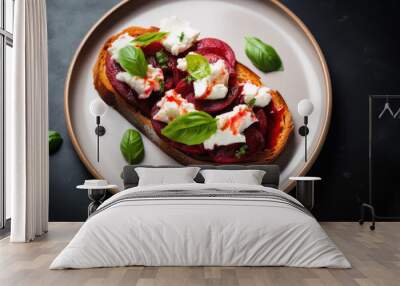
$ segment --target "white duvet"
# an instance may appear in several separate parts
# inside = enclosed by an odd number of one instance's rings
[[[136,265],[157,266],[279,266],[349,268],[350,264],[313,217],[290,203],[299,204],[295,199],[278,190],[261,186],[230,184],[182,184],[174,185],[136,187],[116,194],[101,205],[97,214],[89,218],[69,244],[51,264],[49,269],[105,267]],[[266,192],[272,199],[248,197],[198,197],[182,196],[125,200],[138,192],[155,191],[163,192],[172,190],[206,192],[210,190],[217,191],[255,191]]]

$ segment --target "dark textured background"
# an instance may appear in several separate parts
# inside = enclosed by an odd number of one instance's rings
[[[358,203],[361,198],[366,198],[368,189],[368,94],[400,93],[400,46],[399,39],[400,17],[400,1],[379,1],[285,0],[285,4],[304,21],[319,43],[325,55],[331,73],[333,92],[333,115],[330,129],[325,145],[310,174],[321,176],[324,180],[317,186],[315,214],[319,220],[357,220],[359,215]],[[119,1],[113,0],[47,0],[49,49],[49,91],[50,127],[61,132],[65,140],[61,150],[50,158],[50,221],[78,221],[86,219],[87,196],[85,192],[75,190],[75,186],[90,176],[75,153],[67,134],[63,113],[63,94],[64,82],[70,60],[84,35],[100,16]]]

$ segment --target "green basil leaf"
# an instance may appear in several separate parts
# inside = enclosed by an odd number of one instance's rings
[[[161,68],[166,68],[168,67],[167,62],[168,64],[168,58],[167,54],[163,51],[157,51],[155,55],[157,62]]]
[[[187,55],[186,54],[187,68],[187,69],[190,75],[194,78],[198,80],[199,80],[208,76],[211,74],[211,69],[210,65],[205,57],[199,54],[196,54],[192,53]]]
[[[182,143],[188,145],[194,145],[203,143],[207,139],[213,135],[217,130],[217,120],[207,113],[200,111],[194,111],[178,117],[174,120],[170,122],[167,126],[162,129],[161,133],[168,138],[176,142]]]
[[[159,93],[162,93],[160,94],[164,93],[165,88],[165,84],[163,80],[159,79],[158,81],[160,85]]]
[[[253,107],[254,106],[256,102],[256,98],[255,97],[251,99],[247,105],[250,107]]]
[[[188,84],[189,82],[189,84],[195,80],[195,78],[194,78],[190,75],[188,75],[185,79]]]
[[[138,76],[143,78],[145,77],[147,73],[148,65],[147,61],[143,52],[141,49],[133,46],[128,46],[124,48],[122,48],[119,52],[119,62],[123,69],[127,71],[129,73],[134,76]]]
[[[245,52],[247,56],[256,67],[260,70],[264,72],[271,72],[281,70],[283,70],[282,62],[278,54],[274,48],[255,37],[246,37]]]
[[[53,130],[49,130],[48,134],[49,146],[49,153],[50,155],[53,154],[58,151],[61,146],[63,142],[63,140],[61,136],[58,132]]]
[[[126,161],[130,164],[137,164],[141,162],[143,160],[144,156],[144,147],[142,139],[140,134],[137,130],[129,129],[125,131],[125,132],[120,143],[120,150],[122,154]]]
[[[181,32],[179,36],[179,41],[182,42],[185,36],[185,33],[183,32]]]
[[[239,159],[246,154],[248,147],[248,145],[244,144],[246,145],[242,145],[237,151],[236,149],[235,156],[236,157]]]
[[[142,46],[146,46],[154,42],[159,41],[165,37],[168,33],[169,32],[150,32],[139,36],[132,41],[133,44],[135,45]]]

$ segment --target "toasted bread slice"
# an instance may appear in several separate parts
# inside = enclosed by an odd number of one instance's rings
[[[260,160],[257,160],[257,162],[271,162],[277,158],[284,149],[291,133],[294,127],[290,111],[285,101],[280,93],[276,91],[272,93],[272,101],[278,110],[282,110],[281,129],[275,144],[273,148],[267,149],[259,155]],[[251,70],[245,66],[237,62],[236,67],[237,78],[239,82],[251,81],[254,85],[261,86],[262,84],[260,77]]]
[[[127,33],[132,36],[137,36],[145,33],[158,31],[159,29],[155,27],[145,28],[133,26],[126,29],[121,32],[110,37],[103,46],[100,51],[95,65],[93,69],[93,73],[94,85],[100,96],[106,103],[115,109],[140,131],[154,143],[159,146],[162,150],[182,164],[199,164],[206,163],[188,156],[170,145],[161,139],[152,128],[151,120],[145,116],[135,107],[127,103],[125,99],[115,91],[106,74],[106,60],[108,49],[114,40],[115,40],[121,35]],[[275,144],[271,149],[266,149],[257,155],[257,163],[267,163],[275,160],[283,150],[293,129],[293,124],[290,112],[287,105],[282,96],[277,92],[272,93],[272,101],[277,108],[282,111],[282,119],[280,123],[280,131]],[[237,63],[235,68],[237,75],[237,81],[242,82],[249,81],[258,86],[262,85],[260,77],[244,65]]]

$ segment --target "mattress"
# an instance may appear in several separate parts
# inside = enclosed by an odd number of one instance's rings
[[[84,224],[72,240],[51,264],[50,269],[109,267],[140,265],[149,266],[279,266],[349,268],[350,264],[343,254],[330,239],[315,219],[297,200],[283,192],[273,188],[255,185],[225,184],[203,184],[194,183],[156,186],[139,186],[120,192],[104,202],[98,209]]]

